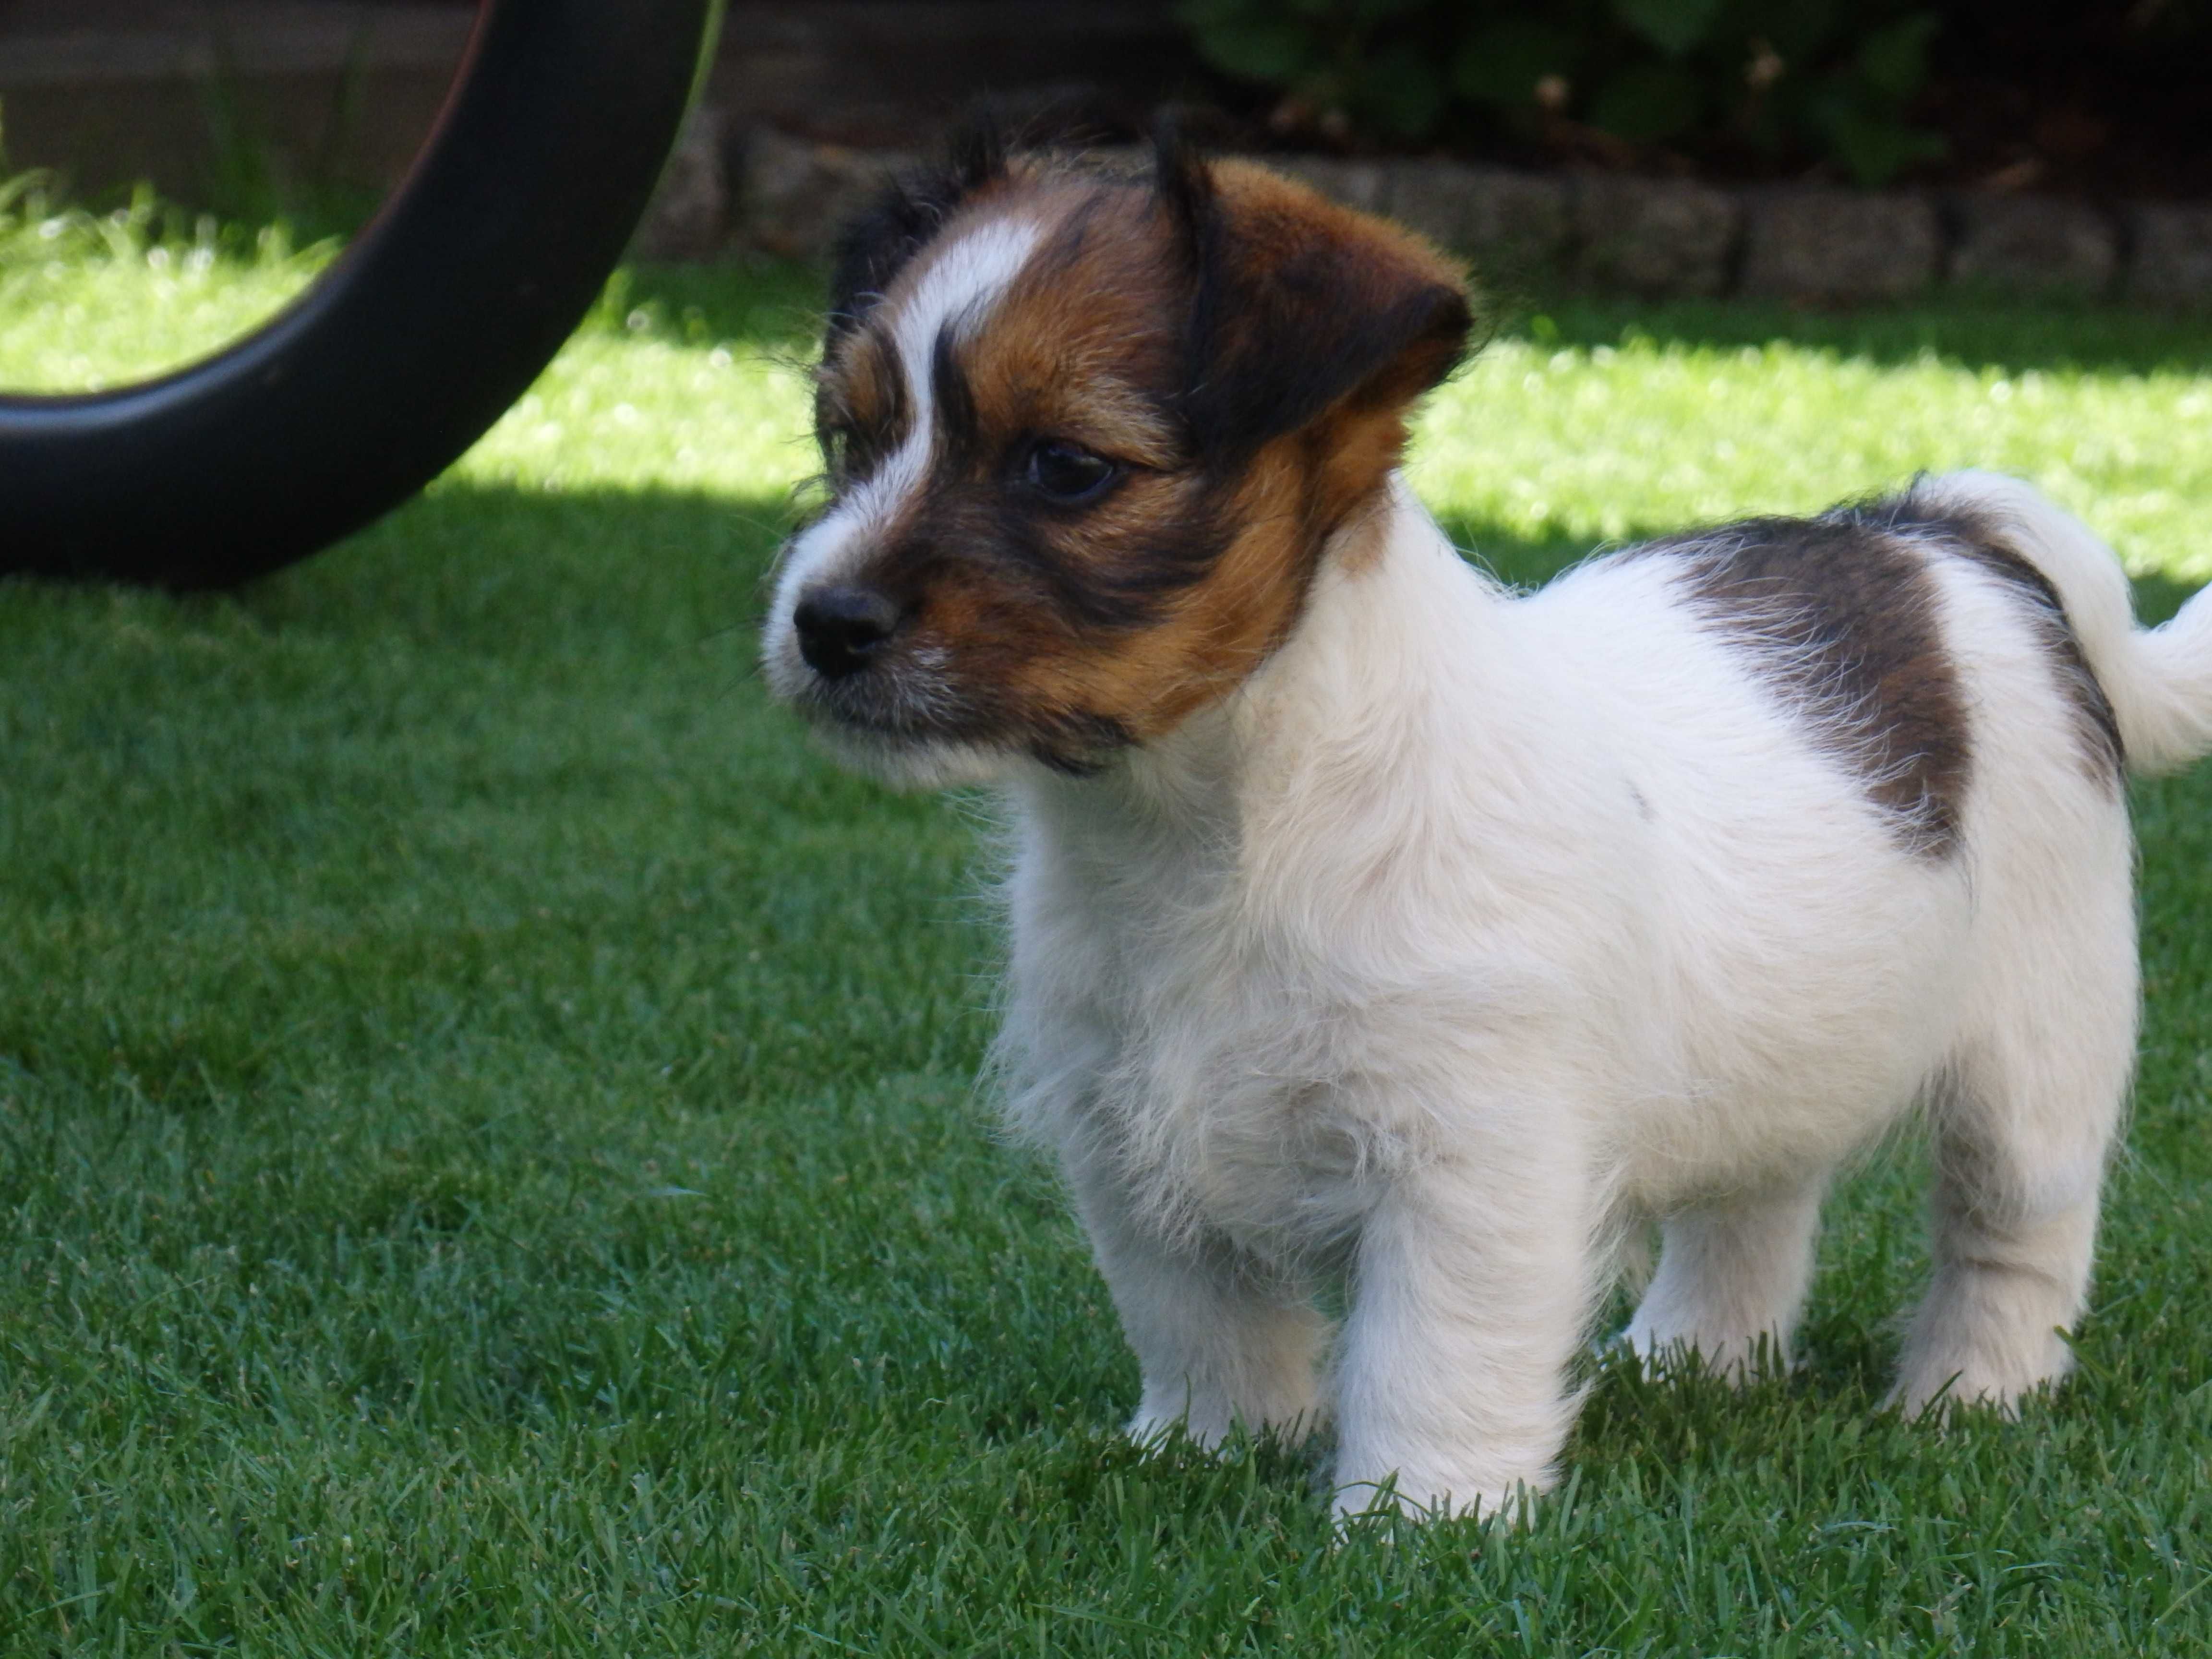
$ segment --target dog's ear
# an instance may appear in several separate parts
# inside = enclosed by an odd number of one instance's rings
[[[1441,381],[1465,355],[1474,319],[1464,282],[1447,260],[1412,234],[1246,162],[1206,162],[1170,130],[1155,132],[1157,189],[1193,284],[1183,407],[1201,454],[1237,455],[1305,426],[1334,407],[1400,410]]]
[[[914,169],[891,179],[864,212],[843,227],[834,248],[826,343],[833,345],[865,318],[900,271],[935,234],[963,200],[1007,175],[1008,146],[996,113],[987,108],[972,114],[953,135],[944,157],[937,165]]]

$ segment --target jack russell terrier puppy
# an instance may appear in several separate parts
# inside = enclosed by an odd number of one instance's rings
[[[1016,1126],[1056,1153],[1143,1374],[1135,1436],[1336,1425],[1339,1507],[1492,1513],[1550,1484],[1577,1403],[1573,1365],[1626,1231],[1656,1219],[1663,1248],[1625,1340],[1656,1363],[1686,1351],[1735,1376],[1787,1347],[1805,1295],[1822,1195],[1840,1164],[1917,1109],[1934,1134],[1933,1279],[1905,1340],[1895,1400],[2011,1407],[2063,1375],[2088,1282],[2101,1180],[2130,1085],[2139,995],[2124,771],[2172,768],[2212,749],[2212,601],[2138,631],[2121,567],[2082,526],[2020,482],[1960,473],[1809,519],[1760,518],[1607,554],[1530,594],[1507,590],[1463,560],[1398,474],[1409,409],[1466,354],[1471,308],[1459,273],[1415,237],[1246,163],[1202,160],[1167,137],[1148,170],[1007,153],[987,138],[890,193],[842,243],[817,386],[828,504],[787,545],[765,634],[769,682],[856,765],[908,787],[988,780],[1010,797],[1012,956],[1000,1057]],[[1313,1293],[1341,1273],[1349,1313],[1333,1334]]]

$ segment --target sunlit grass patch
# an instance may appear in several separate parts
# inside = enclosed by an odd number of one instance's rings
[[[1861,355],[1837,344],[1778,337],[1754,344],[1656,333],[1641,319],[1629,319],[1613,343],[1571,344],[1518,333],[1497,341],[1430,404],[1412,473],[1424,496],[1445,513],[1532,542],[1612,542],[1741,513],[1815,511],[1838,500],[1897,486],[1917,471],[1979,465],[2028,477],[2113,540],[2136,573],[2201,582],[2212,569],[2212,330],[2173,330],[2174,361],[2158,364],[1977,361],[1930,342],[1894,356]]]
[[[0,389],[72,392],[148,378],[200,357],[261,322],[299,294],[337,255],[336,242],[299,247],[283,225],[249,233],[168,206],[143,190],[127,206],[98,215],[52,198],[35,173],[0,182]]]

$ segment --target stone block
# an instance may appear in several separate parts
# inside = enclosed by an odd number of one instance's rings
[[[723,155],[723,116],[718,109],[702,104],[694,109],[684,125],[633,238],[631,252],[641,258],[663,260],[705,258],[720,251],[729,234],[729,194]]]
[[[2212,205],[2137,204],[2129,216],[2132,246],[2124,282],[2129,298],[2162,304],[2212,306]]]
[[[1266,155],[1254,158],[1267,168],[1303,183],[1341,204],[1367,212],[1389,212],[1385,187],[1388,175],[1382,165],[1371,161],[1309,154],[1305,155]]]
[[[1557,263],[1566,247],[1570,221],[1566,187],[1559,179],[1504,167],[1466,165],[1446,161],[1419,160],[1397,162],[1389,167],[1385,197],[1390,216],[1442,246],[1473,256],[1481,264],[1519,268]]]
[[[1892,300],[1910,296],[1928,286],[1939,272],[1942,246],[1941,221],[1931,202],[1917,195],[1808,189],[1756,192],[1746,199],[1741,291],[1768,297],[1856,300]]]
[[[1955,199],[1955,235],[1948,272],[1953,282],[1997,292],[2017,295],[2100,294],[2111,289],[2118,270],[2118,245],[2113,226],[2105,216],[2087,204],[2047,197],[1974,192]]]
[[[1741,220],[1741,204],[1732,193],[1690,181],[1590,173],[1576,176],[1571,188],[1571,216],[1579,273],[1595,284],[1649,295],[1711,295],[1727,287]]]
[[[757,250],[784,257],[819,258],[829,255],[844,223],[866,209],[889,179],[915,159],[903,152],[865,150],[808,142],[762,126],[749,133],[744,144],[739,207],[743,240]]]

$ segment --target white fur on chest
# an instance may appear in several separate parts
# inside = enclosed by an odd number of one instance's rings
[[[1139,1432],[1183,1421],[1198,1437],[1339,1413],[1340,1503],[1384,1471],[1421,1502],[1482,1503],[1548,1481],[1573,1408],[1563,1380],[1625,1220],[1657,1218],[1666,1243],[1626,1338],[1654,1357],[1693,1348],[1726,1371],[1781,1352],[1803,1302],[1820,1198],[1840,1161],[1924,1102],[1936,1139],[1936,1273],[1900,1364],[1900,1398],[2013,1401],[2066,1369],[2063,1328],[2082,1305],[2102,1172],[2132,1055],[2136,986],[2125,801],[2020,580],[1954,548],[1924,550],[1927,591],[1972,762],[1945,842],[1930,851],[1876,797],[1883,773],[1806,712],[1735,617],[1716,625],[1673,554],[1601,561],[1523,598],[1465,566],[1401,484],[1386,501],[1378,547],[1326,559],[1296,630],[1259,673],[1221,703],[1099,777],[1018,781],[1010,994],[1001,1054],[1017,1124],[1055,1150],[1146,1378]],[[2212,609],[2187,614],[2171,635],[2135,634],[2110,555],[2019,485],[1970,476],[1925,485],[1918,500],[1994,511],[2055,590],[2130,748],[2189,753],[2195,668]],[[1314,1272],[1346,1261],[1354,1290],[1329,1389],[1321,1389]]]
[[[1380,1180],[1472,1145],[1515,1114],[1553,1114],[1546,1127],[1606,1191],[1650,1206],[1761,1178],[1769,1164],[1838,1156],[1887,1125],[1941,1058],[1946,979],[1964,936],[1966,883],[1956,871],[1911,869],[1846,771],[1794,742],[1770,697],[1678,611],[1653,577],[1595,571],[1533,601],[1511,599],[1468,568],[1402,492],[1380,559],[1323,573],[1300,630],[1250,685],[1110,778],[1024,785],[1011,905],[1014,937],[1007,1043],[1018,1121],[1042,1140],[1109,1164],[1164,1231],[1210,1227],[1261,1252],[1317,1246],[1354,1225]]]

